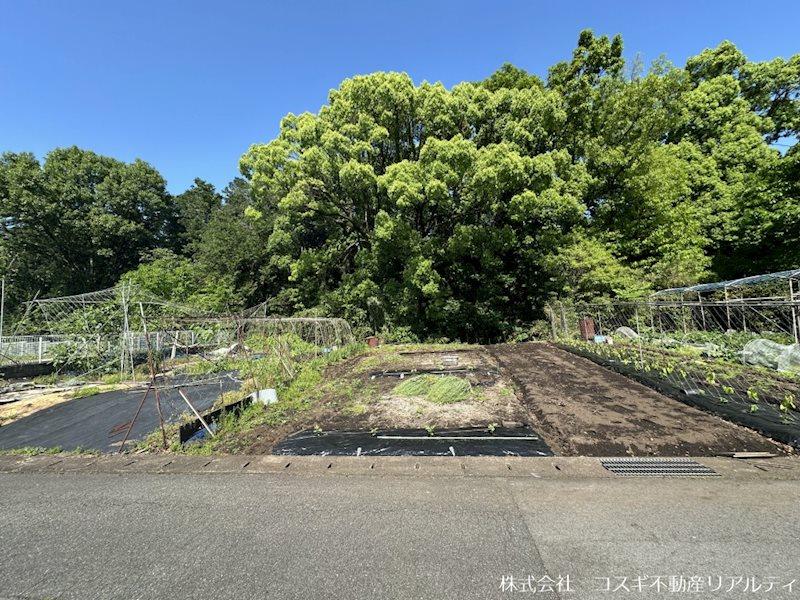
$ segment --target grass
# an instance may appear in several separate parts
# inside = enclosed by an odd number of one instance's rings
[[[415,397],[425,397],[428,401],[438,404],[448,404],[466,400],[470,396],[472,388],[469,382],[465,379],[453,376],[440,377],[432,375],[419,375],[403,381],[394,388],[394,392],[400,396]]]
[[[33,378],[33,383],[37,385],[56,385],[63,377],[58,374],[55,373],[51,374],[38,376]]]
[[[97,386],[86,386],[75,390],[69,393],[69,398],[74,399],[82,398],[92,396],[100,393],[105,390]]]
[[[118,390],[119,389],[124,389],[124,386],[118,383],[114,384],[90,385],[81,387],[74,390],[68,394],[68,398],[73,399],[83,398],[93,396],[101,393]]]
[[[62,452],[62,448],[57,446],[55,447],[41,447],[27,446],[25,447],[0,450],[1,455],[35,456],[42,455],[50,455],[59,454]]]
[[[95,456],[101,453],[95,450],[79,447],[73,450],[67,451],[63,450],[60,446],[49,447],[27,446],[18,448],[0,450],[0,455],[13,456],[32,456],[55,455],[78,456]]]
[[[283,425],[290,419],[312,408],[328,389],[329,383],[324,382],[323,373],[327,366],[366,351],[366,345],[359,343],[349,345],[329,353],[307,358],[308,354],[291,347],[290,339],[288,352],[268,352],[266,357],[255,359],[229,359],[225,361],[225,368],[238,370],[245,383],[242,390],[225,394],[223,399],[227,405],[256,389],[275,388],[279,401],[267,407],[260,403],[254,403],[238,413],[226,413],[219,421],[216,436],[195,444],[183,446],[177,441],[177,424],[167,428],[167,440],[173,440],[169,447],[171,451],[189,454],[207,455],[223,450],[236,450],[237,435],[263,425],[274,427]],[[156,430],[137,446],[137,450],[158,451],[162,444],[161,432]]]
[[[418,375],[405,380],[398,384],[394,389],[394,393],[401,396],[411,397],[420,396],[426,396],[437,378],[436,376],[430,375]]]

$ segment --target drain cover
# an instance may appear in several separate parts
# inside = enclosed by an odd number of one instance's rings
[[[710,476],[720,476],[713,469],[688,458],[614,458],[601,460],[603,467],[616,475],[630,477],[687,477]]]

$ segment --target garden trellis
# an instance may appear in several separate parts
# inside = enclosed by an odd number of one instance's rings
[[[688,307],[697,309],[706,329],[740,330],[748,332],[748,315],[755,319],[750,321],[750,331],[758,330],[763,325],[762,320],[771,321],[774,327],[788,330],[796,345],[800,342],[800,269],[791,270],[747,277],[733,280],[700,284],[686,287],[661,290],[651,295],[651,302],[662,309],[679,309],[682,316]]]
[[[783,441],[800,445],[800,415],[797,410],[800,394],[800,269],[730,280],[662,290],[640,301],[553,302],[547,308],[552,336],[556,342],[580,354],[625,373],[685,401],[762,431]]]
[[[145,354],[151,351],[160,356],[175,356],[179,354],[200,353],[207,349],[225,347],[242,341],[252,333],[272,337],[293,335],[322,349],[344,346],[354,340],[351,328],[343,319],[315,317],[277,317],[266,314],[266,302],[237,313],[215,313],[164,300],[131,283],[122,283],[115,287],[84,294],[51,298],[35,298],[26,304],[26,310],[13,335],[0,340],[0,357],[11,362],[40,362],[60,357],[70,363],[80,362],[81,358],[93,356],[92,369],[86,367],[83,371],[132,371],[135,364],[141,363]]]

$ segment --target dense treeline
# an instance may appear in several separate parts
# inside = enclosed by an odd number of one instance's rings
[[[507,337],[540,316],[544,301],[555,295],[636,297],[651,289],[800,266],[800,151],[793,145],[800,130],[800,56],[752,63],[729,41],[691,58],[682,69],[659,59],[646,73],[639,64],[624,65],[621,38],[598,37],[583,31],[571,59],[551,67],[546,81],[508,64],[482,82],[459,84],[448,90],[440,84],[415,85],[405,73],[378,73],[345,80],[318,114],[287,115],[275,140],[252,146],[240,161],[243,177],[220,193],[201,180],[180,196],[170,197],[158,172],[142,161],[126,164],[74,148],[53,150],[41,165],[29,154],[5,154],[0,162],[0,269],[15,256],[13,302],[40,293],[74,293],[114,284],[124,273],[164,296],[217,309],[266,301],[274,314],[306,313],[343,316],[365,328],[471,340]]]

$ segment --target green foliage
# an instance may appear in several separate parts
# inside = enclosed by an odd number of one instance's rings
[[[109,365],[118,358],[113,351],[103,344],[99,346],[90,339],[84,342],[70,342],[57,345],[51,351],[53,364],[58,372],[64,372],[85,373],[96,370]]]
[[[88,397],[101,393],[102,389],[96,386],[84,386],[70,393],[69,397],[73,399]]]
[[[53,455],[62,453],[62,449],[60,446],[50,447],[39,447],[28,446],[17,448],[0,450],[0,454],[5,455],[35,456],[42,455]]]
[[[174,206],[159,173],[145,162],[138,160],[128,164],[75,147],[54,149],[41,164],[31,153],[4,153],[0,158],[0,254],[8,253],[17,257],[14,266],[14,289],[12,299],[29,299],[38,289],[44,294],[77,293],[112,286],[122,273],[136,266],[142,252],[170,245],[171,224],[175,217]]]
[[[440,83],[415,83],[405,73],[383,72],[345,79],[318,112],[286,115],[274,140],[253,146],[240,158],[241,175],[220,193],[199,178],[185,193],[170,197],[158,172],[142,161],[126,164],[76,148],[56,149],[41,164],[31,154],[4,154],[0,163],[0,272],[5,273],[14,255],[10,309],[40,290],[44,294],[86,291],[114,284],[124,273],[166,298],[216,310],[266,301],[267,314],[344,316],[359,335],[376,334],[403,341],[438,338],[483,341],[526,337],[551,297],[636,299],[658,288],[796,267],[800,262],[800,149],[795,145],[783,154],[771,144],[791,145],[800,132],[800,55],[753,63],[729,40],[690,58],[682,69],[659,58],[647,71],[638,64],[625,68],[622,37],[599,36],[588,30],[581,32],[572,56],[550,68],[546,81],[508,63],[482,82],[464,82],[447,89]]]
[[[425,397],[428,401],[438,404],[447,404],[462,401],[468,398],[472,390],[470,383],[465,379],[452,376],[446,376],[442,377],[430,375],[418,375],[403,381],[394,388],[394,393],[402,396],[417,397]]]
[[[212,311],[225,311],[238,306],[240,302],[230,278],[210,274],[204,271],[201,265],[164,248],[145,255],[144,260],[136,269],[125,274],[122,279],[159,298]]]
[[[403,381],[394,388],[394,393],[401,396],[407,396],[411,397],[418,396],[425,396],[428,392],[436,379],[436,376],[430,375],[421,375],[417,376],[411,377]]]
[[[371,331],[409,329],[418,338],[434,336],[483,340],[514,336],[520,324],[534,321],[550,294],[637,298],[656,288],[694,283],[707,277],[741,274],[752,267],[739,257],[758,254],[764,269],[782,266],[795,238],[797,195],[783,166],[792,162],[769,147],[770,140],[797,130],[796,60],[751,64],[729,41],[690,60],[684,70],[658,60],[648,72],[625,77],[621,41],[583,31],[571,60],[553,66],[546,83],[509,64],[481,83],[462,83],[448,90],[439,84],[415,84],[403,73],[378,73],[345,80],[318,114],[287,115],[276,140],[252,147],[241,159],[242,172],[251,180],[253,203],[271,224],[268,244],[274,252],[265,268],[276,278],[275,308],[286,312],[311,311],[341,315]],[[768,214],[780,185],[790,185],[781,192],[779,226]]]
[[[472,390],[471,386],[468,380],[462,378],[446,376],[444,377],[438,377],[429,390],[426,397],[430,401],[437,404],[445,404],[459,402],[468,398]]]
[[[176,238],[173,242],[177,244],[179,248],[188,254],[192,252],[200,241],[203,232],[209,220],[222,206],[222,196],[216,192],[214,186],[196,177],[192,186],[181,194],[175,197],[175,202],[177,211]]]

